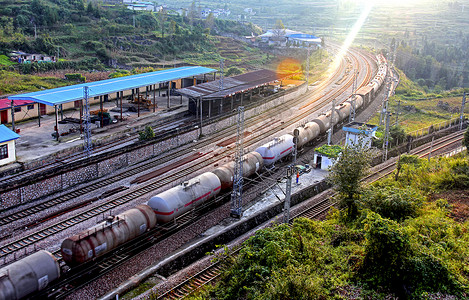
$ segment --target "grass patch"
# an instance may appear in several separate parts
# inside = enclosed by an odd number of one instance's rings
[[[11,61],[9,57],[5,55],[0,55],[0,65],[6,66],[10,66],[18,64],[15,62]]]
[[[50,89],[68,85],[72,84],[65,80],[55,78],[51,77],[43,77],[28,75],[21,75],[17,73],[13,72],[4,71],[0,71],[0,95],[24,92],[32,92],[45,89]]]
[[[392,114],[390,124],[395,124],[396,120],[396,113],[399,105],[399,115],[398,119],[399,125],[403,127],[407,134],[416,130],[440,123],[459,117],[459,112],[461,105],[462,97],[455,97],[450,95],[459,92],[453,91],[447,92],[440,95],[430,94],[425,93],[421,87],[406,77],[404,73],[399,71],[401,80],[394,96],[389,99],[389,110]],[[379,124],[379,111],[370,119],[369,123],[374,124]],[[465,106],[465,116],[469,118],[469,105]]]

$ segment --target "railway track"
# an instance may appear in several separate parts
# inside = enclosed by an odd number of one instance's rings
[[[183,299],[199,290],[206,285],[215,282],[227,265],[223,260],[218,260],[206,268],[159,296],[157,299]],[[329,200],[334,194],[333,190],[331,188],[322,195],[322,200],[314,204],[310,207],[301,212],[291,217],[290,223],[291,225],[295,219],[301,217],[312,219],[319,217],[329,210],[335,204]],[[448,146],[461,141],[464,132],[458,132],[439,140],[433,146],[435,151],[442,149]],[[397,164],[393,163],[393,164],[384,166],[379,169],[377,178],[375,178],[371,181],[376,181],[390,174],[393,170],[389,171],[390,166],[394,166]],[[418,155],[422,158],[428,155],[432,146],[428,145],[413,152],[414,155]]]
[[[463,138],[464,131],[459,131],[446,136],[446,137],[435,140],[433,144],[425,144],[424,146],[411,150],[410,153],[412,155],[416,155],[420,158],[428,157],[429,154],[437,152],[442,149],[458,144],[460,144]],[[382,167],[378,173],[371,174],[364,179],[367,182],[373,182],[385,177],[389,175],[396,169],[398,162],[394,161]]]
[[[24,209],[11,214],[4,215],[0,222],[0,226],[5,225],[32,215],[44,210],[48,210],[55,206],[66,202],[77,197],[81,196],[93,191],[110,185],[123,179],[140,173],[176,158],[176,155],[168,155],[161,158],[148,160],[145,164],[132,167],[124,171],[122,171],[111,178],[105,179],[73,191],[65,195],[62,195],[49,200],[45,203],[29,208]],[[199,141],[196,147],[201,148],[211,143],[215,140],[221,140],[233,134],[234,130],[227,128],[205,140]],[[177,152],[179,157],[192,153],[194,145],[193,144],[183,148]],[[252,126],[261,120],[263,120],[263,116],[256,116],[246,121],[246,127]],[[284,109],[290,105],[294,105],[299,100],[294,100],[283,104],[280,110]],[[318,86],[318,90],[320,91],[327,85],[327,81]],[[84,155],[80,153],[73,157],[79,158]],[[111,142],[111,145],[105,147],[107,148],[111,147],[115,144]],[[51,164],[51,166],[56,166],[58,162]],[[131,138],[123,141],[133,140],[136,138]],[[307,95],[299,98],[304,98],[309,96]],[[337,75],[335,73],[334,79]]]
[[[102,214],[110,210],[144,195],[175,181],[183,179],[197,170],[203,167],[208,166],[219,160],[220,156],[207,159],[192,166],[174,175],[166,175],[157,182],[146,184],[131,192],[114,199],[107,200],[99,207],[89,209],[76,216],[68,218],[56,224],[47,227],[18,240],[7,244],[0,247],[0,258],[16,252],[30,246],[55,234],[79,223]],[[289,126],[308,116],[314,108],[321,106],[330,99],[337,96],[344,91],[339,89],[321,101],[316,101],[312,107],[297,116],[290,119],[283,124],[282,128]],[[273,128],[264,133],[251,138],[245,143],[249,146],[265,138],[274,134],[279,128]],[[233,150],[225,151],[225,156],[229,156]],[[178,151],[177,156],[182,154]],[[126,177],[130,174],[126,173]]]
[[[212,263],[207,267],[196,274],[190,277],[171,289],[157,297],[158,300],[166,300],[183,299],[199,290],[208,284],[214,283],[224,270],[229,266],[224,259],[219,259]],[[303,211],[297,214],[290,219],[290,224],[292,224],[295,218],[303,217],[313,219],[318,217],[330,209],[333,205],[329,200],[329,195],[334,194],[329,190],[325,195],[322,200]],[[241,247],[234,250],[230,255],[237,255],[242,248]]]

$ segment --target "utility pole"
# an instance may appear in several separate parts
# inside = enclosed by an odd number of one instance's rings
[[[243,157],[244,123],[244,106],[238,106],[237,127],[236,155],[235,160],[235,172],[233,180],[233,189],[231,195],[231,207],[230,216],[236,218],[241,218],[242,214],[242,201],[243,179]]]
[[[219,91],[222,91],[224,88],[224,61],[222,58],[220,61],[220,74],[219,87]]]
[[[332,102],[331,117],[329,133],[328,140],[328,144],[329,146],[332,142],[332,138],[334,126],[333,119],[334,121],[335,104],[336,98],[333,98]]]
[[[460,115],[460,119],[459,130],[462,130],[464,117],[464,112],[466,100],[466,94],[464,91],[462,102],[461,110]]]
[[[383,146],[385,154],[384,155],[384,161],[388,160],[387,159],[388,150],[389,142],[389,126],[390,118],[391,114],[387,112],[386,111],[385,120],[386,127],[385,132],[385,136]]]
[[[84,151],[88,157],[91,155],[92,149],[91,131],[90,124],[90,116],[89,95],[89,87],[85,86],[84,89],[84,98],[85,102],[83,115],[84,135]]]
[[[310,45],[308,45],[307,54],[307,72],[306,76],[307,90],[309,87],[309,82],[310,66]]]
[[[11,111],[12,127],[12,131],[15,131],[15,119],[14,115],[15,113],[14,100],[11,100]],[[38,105],[39,107],[39,104]]]
[[[398,121],[400,106],[400,102],[401,102],[399,98],[398,103],[396,114],[396,126],[400,125],[399,124]]]
[[[286,192],[284,206],[284,214],[283,219],[284,223],[289,223],[290,213],[291,192],[292,178],[294,171],[294,167],[292,166],[288,166],[287,169],[286,188]]]

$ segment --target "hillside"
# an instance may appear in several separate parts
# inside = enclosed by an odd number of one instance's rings
[[[121,5],[106,5],[99,2],[87,2],[79,0],[25,0],[21,1],[0,1],[0,54],[7,54],[15,50],[33,53],[39,53],[59,56],[59,62],[55,64],[17,66],[22,73],[36,73],[59,69],[103,70],[107,68],[125,68],[150,67],[159,68],[190,63],[216,66],[221,58],[225,58],[228,64],[235,65],[248,59],[256,61],[260,65],[268,64],[266,55],[256,49],[245,47],[242,43],[228,40],[218,35],[231,34],[242,36],[260,32],[259,28],[249,23],[242,23],[211,18],[206,20],[169,14],[165,12],[132,11]],[[0,63],[6,68],[12,69],[11,63],[2,59]],[[224,47],[230,43],[235,46],[231,49]]]

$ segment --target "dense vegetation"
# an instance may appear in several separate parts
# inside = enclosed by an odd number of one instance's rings
[[[78,0],[50,0],[10,1],[2,1],[0,12],[0,54],[16,50],[54,55],[67,59],[56,64],[48,63],[44,64],[22,65],[20,70],[24,73],[44,72],[53,69],[102,69],[106,66],[126,66],[130,67],[151,66],[160,66],[166,64],[188,59],[194,62],[217,63],[223,56],[217,47],[220,42],[217,37],[211,36],[210,33],[245,35],[249,35],[253,32],[259,33],[259,29],[250,23],[242,23],[216,19],[212,17],[205,20],[189,16],[170,15],[165,11],[156,13],[146,11],[138,12],[127,9],[125,5],[104,5],[99,2]],[[254,49],[248,49],[250,54],[262,59],[263,55]]]
[[[469,189],[469,157],[434,159],[430,162],[410,156],[402,160],[401,175],[390,177],[363,189],[353,199],[359,211],[350,219],[349,210],[333,211],[324,222],[298,218],[291,227],[280,225],[260,231],[246,242],[239,256],[229,256],[231,267],[224,272],[216,287],[200,294],[194,298],[213,299],[328,299],[387,298],[438,299],[452,297],[466,299],[469,294],[469,268],[467,264],[469,236],[469,222],[465,214],[466,221],[461,223],[452,219],[453,207],[443,196],[457,189]],[[439,197],[432,196],[438,192]]]

